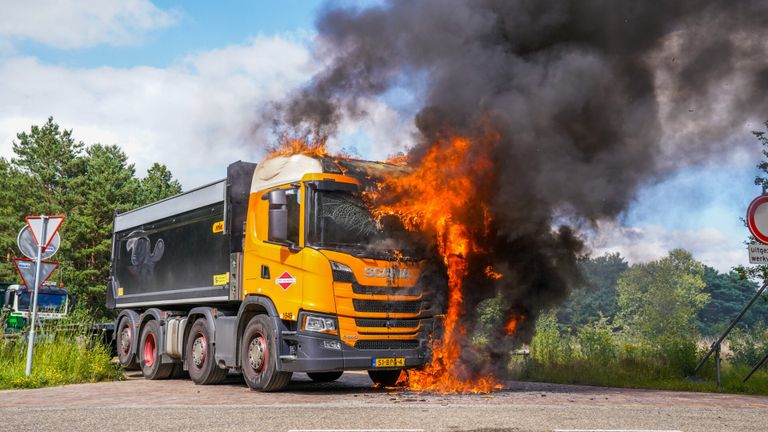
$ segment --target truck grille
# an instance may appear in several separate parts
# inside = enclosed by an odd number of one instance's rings
[[[399,349],[415,349],[419,347],[419,340],[361,340],[356,343],[355,348],[365,350],[376,350]]]
[[[397,288],[382,286],[374,286],[362,285],[354,281],[352,284],[353,293],[358,294],[385,295],[413,296],[420,295],[423,291],[420,287],[416,286],[405,288]]]
[[[366,319],[360,318],[355,320],[357,326],[359,327],[404,328],[415,328],[419,326],[421,320],[415,319],[393,319],[389,320],[383,319]]]
[[[355,311],[359,312],[398,313],[419,313],[422,301],[389,301],[367,300],[353,299],[353,304]]]

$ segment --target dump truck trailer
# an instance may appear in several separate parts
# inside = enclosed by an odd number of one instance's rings
[[[107,306],[116,310],[115,343],[120,363],[126,367],[140,367],[146,379],[160,379],[186,372],[196,384],[220,383],[228,373],[241,373],[251,390],[276,391],[286,387],[293,372],[305,372],[315,381],[334,381],[346,370],[367,370],[374,383],[393,386],[402,370],[421,367],[429,360],[428,343],[435,324],[432,296],[422,278],[423,261],[374,246],[380,227],[360,199],[365,180],[375,176],[397,175],[403,168],[380,163],[295,155],[269,158],[258,165],[241,161],[230,165],[223,180],[115,216],[114,223],[110,281],[107,291]]]

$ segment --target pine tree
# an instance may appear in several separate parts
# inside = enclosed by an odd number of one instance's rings
[[[74,140],[72,130],[62,130],[51,117],[43,126],[32,126],[29,132],[19,133],[13,144],[15,156],[10,161],[0,157],[0,249],[3,258],[0,264],[0,280],[13,281],[19,279],[11,260],[19,254],[16,244],[16,235],[24,224],[24,216],[42,214],[63,214],[67,218],[60,231],[62,240],[61,249],[54,258],[62,263],[59,271],[54,278],[65,283],[81,307],[92,312],[97,319],[109,314],[104,305],[109,266],[113,217],[116,211],[125,211],[179,193],[182,189],[166,166],[155,163],[142,179],[136,178],[134,165],[128,163],[127,155],[117,146],[96,144],[88,146]]]

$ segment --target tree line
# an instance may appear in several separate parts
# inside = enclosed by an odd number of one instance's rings
[[[694,261],[686,252],[679,250],[673,252],[665,260],[677,260],[678,265],[687,264],[686,273],[679,273],[673,264],[664,260],[631,266],[617,252],[599,257],[583,259],[580,263],[585,283],[574,290],[555,313],[562,328],[574,331],[583,325],[605,318],[613,321],[632,312],[654,314],[662,311],[666,317],[673,311],[691,319],[684,330],[698,332],[705,336],[712,336],[720,334],[751,298],[758,288],[758,284],[734,270],[722,273],[713,268]],[[747,329],[763,324],[768,315],[768,301],[760,298],[743,318],[738,326]],[[673,285],[685,282],[686,286]]]
[[[134,164],[128,163],[127,155],[116,145],[92,144],[87,145],[73,137],[72,130],[62,129],[51,116],[43,126],[32,126],[29,131],[18,133],[13,143],[13,157],[0,159],[0,268],[0,281],[18,281],[18,276],[11,259],[20,256],[16,243],[17,234],[24,224],[24,217],[30,215],[66,215],[66,220],[60,229],[61,247],[54,259],[62,263],[51,279],[66,285],[77,301],[77,306],[96,319],[109,315],[105,305],[105,289],[108,278],[113,217],[116,211],[125,211],[181,192],[181,186],[164,164],[154,163],[142,177],[137,176]]]

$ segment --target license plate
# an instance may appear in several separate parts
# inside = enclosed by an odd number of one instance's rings
[[[374,358],[372,362],[372,367],[401,367],[405,366],[405,358]]]

